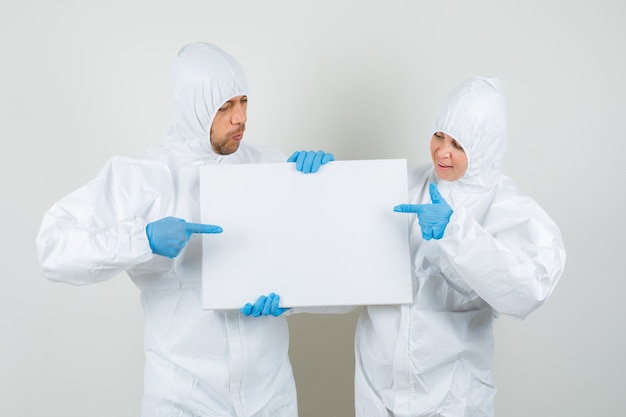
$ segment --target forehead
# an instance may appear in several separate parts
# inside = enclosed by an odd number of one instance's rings
[[[223,103],[219,108],[221,109],[230,104],[236,103],[239,102],[243,102],[247,101],[247,96],[245,95],[239,95],[241,96],[236,96],[231,98]]]
[[[232,98],[226,101],[227,102],[231,102],[240,101],[248,98],[247,97],[246,95],[240,95],[238,96],[232,97]]]

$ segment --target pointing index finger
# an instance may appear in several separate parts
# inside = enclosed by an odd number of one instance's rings
[[[396,212],[409,213],[417,213],[418,211],[418,205],[412,204],[402,204],[394,206],[394,210]]]
[[[207,224],[191,223],[187,223],[186,227],[188,232],[195,233],[211,234],[220,233],[224,230],[219,226]]]

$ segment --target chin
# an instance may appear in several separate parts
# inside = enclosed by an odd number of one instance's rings
[[[222,146],[218,149],[214,149],[217,154],[222,155],[229,155],[234,153],[238,150],[239,146],[239,142],[236,143],[230,146]]]
[[[238,141],[236,144],[228,149],[228,154],[230,154],[235,153],[238,149],[240,145]]]
[[[438,178],[445,181],[452,182],[457,180],[461,178],[451,175],[443,175],[438,172],[436,172]]]

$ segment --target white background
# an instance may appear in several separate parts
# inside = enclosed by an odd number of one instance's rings
[[[626,94],[624,50],[626,6],[623,1],[390,0],[244,1],[85,1],[3,0],[0,6],[0,166],[2,193],[0,211],[2,287],[0,294],[0,416],[138,416],[142,389],[142,316],[137,290],[124,275],[105,283],[79,288],[47,282],[39,272],[34,242],[43,213],[59,198],[92,178],[105,161],[113,155],[131,155],[162,142],[167,124],[169,64],[181,45],[198,39],[216,43],[234,55],[246,69],[251,85],[247,141],[279,145],[286,154],[297,149],[321,149],[334,152],[337,159],[407,158],[412,166],[426,161],[431,122],[442,97],[462,80],[476,74],[501,77],[509,103],[510,142],[504,169],[561,225],[568,253],[566,270],[551,299],[524,322],[501,317],[496,330],[497,415],[511,417],[626,415],[626,361],[624,245],[625,224],[623,215]],[[356,313],[348,315],[302,315],[291,318],[291,353],[299,391],[301,417],[352,416],[353,335]]]

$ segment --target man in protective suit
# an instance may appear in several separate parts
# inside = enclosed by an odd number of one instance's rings
[[[435,121],[430,146],[432,163],[409,173],[410,204],[401,204],[393,209],[411,215],[410,239],[412,259],[414,301],[411,305],[391,306],[371,306],[364,309],[357,324],[356,341],[355,403],[357,417],[435,417],[493,417],[495,389],[492,376],[494,322],[500,313],[523,319],[542,304],[552,292],[564,269],[565,251],[559,228],[534,200],[520,191],[513,181],[501,172],[506,140],[505,103],[499,79],[474,77],[465,81],[450,93],[441,107]]]
[[[195,233],[221,233],[220,226],[200,224],[199,165],[295,161],[298,170],[305,173],[315,172],[333,156],[323,152],[295,152],[289,159],[277,149],[242,143],[246,120],[248,83],[240,64],[222,49],[208,43],[195,43],[183,47],[174,61],[170,125],[165,143],[134,158],[116,157],[109,160],[94,179],[57,202],[44,216],[36,242],[43,273],[50,280],[80,285],[103,281],[125,271],[139,288],[145,316],[145,375],[142,417],[198,416],[295,417],[297,413],[295,385],[288,356],[289,334],[286,320],[278,303],[278,297],[260,297],[249,316],[236,311],[203,311],[201,290],[202,278],[201,239],[191,237]]]

